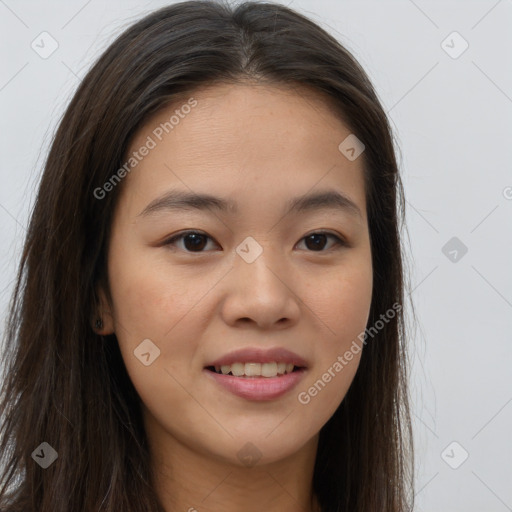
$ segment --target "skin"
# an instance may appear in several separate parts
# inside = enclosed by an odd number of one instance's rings
[[[306,391],[343,355],[366,327],[371,303],[372,268],[363,176],[363,157],[351,162],[338,151],[338,145],[351,133],[322,98],[311,90],[245,83],[209,86],[190,94],[198,103],[124,179],[114,218],[108,254],[108,270],[112,304],[101,289],[103,334],[115,333],[130,377],[141,398],[157,491],[166,510],[213,512],[266,511],[292,512],[317,510],[312,481],[319,432],[342,401],[358,369],[360,352],[305,406],[298,401],[299,392]],[[235,396],[208,378],[202,368],[227,352],[246,347],[286,347],[309,361],[308,369],[296,389],[273,401],[257,402]],[[199,193],[204,192],[238,202],[239,213],[211,211],[162,211],[146,216],[139,215],[150,202],[172,188]],[[360,208],[360,218],[346,211],[327,209],[288,215],[282,206],[291,198],[322,189],[334,189],[348,196]],[[166,121],[186,100],[160,111],[139,130],[129,147],[129,153],[141,147],[159,124]],[[264,252],[250,265],[234,251],[248,235],[256,239]],[[158,358],[145,367],[133,352],[147,338],[161,350]],[[189,229],[207,234],[198,253],[186,238],[165,246],[170,236]],[[262,455],[255,466],[247,468],[236,453],[250,441]],[[309,245],[305,236],[325,230],[347,241],[348,246],[339,246],[331,236]]]

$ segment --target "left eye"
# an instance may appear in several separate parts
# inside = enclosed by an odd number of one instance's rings
[[[306,242],[311,242],[311,245],[317,249],[319,245],[323,246],[326,239],[330,238],[334,240],[335,242],[334,246],[347,246],[344,240],[339,237],[338,236],[328,232],[316,232],[308,235],[303,238]],[[326,252],[321,250],[319,251],[315,250],[314,252]]]
[[[168,239],[164,244],[167,246],[175,246],[177,242],[183,240],[186,252],[205,252],[203,250],[206,244],[205,239],[213,240],[211,237],[201,232],[195,231],[189,231],[187,232],[183,232]],[[335,246],[347,246],[347,244],[338,236],[328,232],[316,232],[305,236],[302,240],[305,240],[310,249],[313,247],[313,252],[325,252],[322,248],[329,237],[335,241]]]

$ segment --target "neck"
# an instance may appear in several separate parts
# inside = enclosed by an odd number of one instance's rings
[[[264,465],[257,464],[251,467],[196,450],[172,437],[169,433],[158,429],[148,435],[154,484],[161,503],[166,512],[182,511],[187,512],[260,512],[264,509],[268,512],[321,512],[312,488],[313,473],[318,440],[318,435],[313,438],[295,453],[282,460],[275,461]]]

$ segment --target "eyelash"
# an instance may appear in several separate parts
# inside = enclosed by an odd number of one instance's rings
[[[190,234],[197,234],[205,237],[213,241],[213,238],[206,234],[200,231],[192,230],[188,230],[190,231],[185,231],[173,236],[162,243],[165,246],[172,246],[179,240]],[[348,247],[348,243],[344,240],[338,236],[330,232],[324,231],[316,231],[304,236],[301,241],[308,237],[312,235],[325,235],[332,238],[336,240],[336,244],[331,250],[339,249],[344,247]],[[201,254],[209,251],[189,251],[185,249],[184,252],[191,254]],[[316,252],[320,253],[330,251],[329,250],[311,251],[307,252]]]

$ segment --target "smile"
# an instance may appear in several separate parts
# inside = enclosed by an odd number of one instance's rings
[[[235,376],[230,373],[226,374],[221,373],[217,373],[213,367],[202,369],[207,377],[213,380],[214,384],[218,386],[220,390],[225,391],[247,400],[256,401],[269,401],[277,399],[285,395],[294,389],[307,372],[306,368],[300,368],[294,366],[291,372],[268,377],[260,375],[242,376]]]
[[[247,363],[237,362],[230,365],[212,366],[208,367],[208,369],[218,374],[231,375],[237,377],[245,377],[249,378],[256,377],[261,377],[270,378],[288,374],[301,368],[292,363],[280,362],[273,362],[265,363],[249,362]]]

